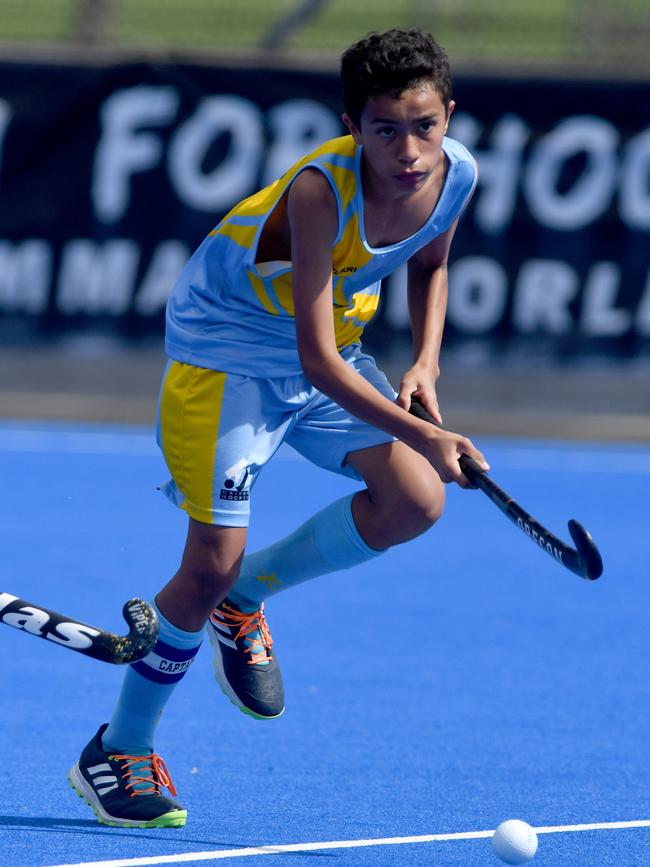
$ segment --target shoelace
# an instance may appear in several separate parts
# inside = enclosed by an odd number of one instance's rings
[[[250,614],[236,610],[226,604],[222,604],[219,609],[226,620],[231,622],[232,627],[240,627],[235,639],[246,638],[253,632],[259,632],[259,639],[248,638],[252,642],[250,646],[245,648],[245,652],[251,655],[248,665],[252,665],[272,661],[271,649],[273,642],[269,629],[264,616],[264,605],[257,611]],[[257,651],[255,647],[261,647]]]
[[[143,756],[121,755],[111,755],[110,759],[123,762],[122,767],[123,773],[122,778],[130,781],[125,784],[125,789],[132,789],[129,797],[135,797],[139,795],[159,795],[162,787],[167,788],[174,798],[177,793],[163,759],[155,753]],[[147,763],[145,767],[135,769],[133,765]]]

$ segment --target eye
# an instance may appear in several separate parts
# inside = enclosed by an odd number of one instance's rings
[[[428,121],[423,121],[419,124],[419,128],[420,132],[425,133],[425,134],[431,132],[436,125],[434,121],[426,120]]]
[[[384,139],[388,139],[394,136],[395,130],[391,127],[381,127],[377,129],[377,135]]]

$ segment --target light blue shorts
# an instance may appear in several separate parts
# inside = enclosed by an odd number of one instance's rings
[[[393,436],[353,416],[315,388],[301,375],[269,379],[262,379],[205,369],[170,360],[164,375],[159,403],[158,440],[172,477],[161,489],[170,500],[198,521],[221,526],[248,527],[252,489],[263,467],[284,441],[314,464],[337,473],[357,479],[358,475],[346,458],[352,452],[393,441]],[[390,401],[394,401],[396,393],[371,356],[362,352],[359,346],[351,346],[342,353],[343,359]]]

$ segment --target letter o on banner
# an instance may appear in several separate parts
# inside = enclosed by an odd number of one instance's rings
[[[271,109],[268,114],[268,122],[272,135],[271,143],[268,149],[267,162],[262,181],[264,185],[272,183],[291,167],[294,163],[326,141],[342,134],[342,124],[338,117],[331,109],[319,102],[307,99],[295,99],[286,101]]]
[[[486,333],[497,325],[504,313],[507,301],[508,283],[507,275],[502,266],[490,258],[469,256],[459,260],[450,267],[448,280],[450,284],[447,315],[450,323],[460,331],[475,334]]]
[[[620,212],[623,220],[632,228],[647,232],[650,228],[650,129],[647,129],[630,140],[626,147],[621,180],[620,199]]]
[[[619,137],[613,125],[607,121],[593,116],[575,116],[559,123],[556,128],[539,142],[530,159],[525,173],[523,186],[530,211],[541,223],[551,228],[563,230],[573,230],[582,228],[597,219],[608,207],[615,189],[617,174],[616,149]],[[581,153],[587,153],[588,165],[569,191],[561,194],[556,187],[564,164],[569,158]]]
[[[256,180],[263,152],[264,144],[261,112],[249,100],[231,96],[216,96],[203,100],[197,112],[179,128],[170,145],[169,158],[169,173],[178,194],[185,204],[198,210],[213,211],[227,210],[238,200],[251,192]],[[203,172],[201,165],[213,141],[222,133],[228,133],[231,137],[229,153],[220,165],[209,173]]]

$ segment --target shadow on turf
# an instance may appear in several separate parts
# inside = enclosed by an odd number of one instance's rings
[[[144,833],[138,829],[130,830],[104,826],[92,819],[80,820],[63,818],[41,817],[0,816],[0,831],[5,828],[24,829],[34,831],[79,832],[87,834],[106,835],[131,838],[160,840],[164,839],[173,841],[176,834],[182,833],[182,829],[162,829],[156,834]],[[199,840],[188,837],[182,834],[182,844],[193,844],[214,847],[231,847],[235,850],[252,846],[260,846],[265,844],[259,843],[247,844],[213,840]],[[282,853],[284,857],[294,855],[324,857],[330,857],[336,853],[329,852],[317,852]]]

